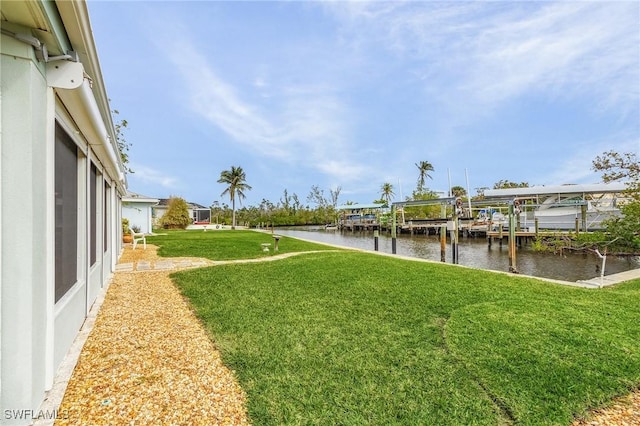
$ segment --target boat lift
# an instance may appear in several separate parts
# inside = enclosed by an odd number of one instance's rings
[[[588,230],[587,215],[588,208],[592,202],[601,200],[606,196],[610,196],[613,200],[613,205],[617,208],[616,199],[625,199],[624,192],[628,187],[626,183],[616,182],[608,183],[581,185],[537,186],[532,187],[486,190],[482,200],[468,201],[468,217],[472,215],[473,205],[487,209],[499,208],[498,206],[508,206],[508,216],[509,271],[517,274],[516,259],[516,241],[518,237],[517,233],[522,234],[519,216],[524,210],[534,211],[534,232],[528,226],[525,231],[534,235],[538,235],[538,223],[535,217],[536,209],[571,207],[576,208],[574,226],[575,232]],[[445,262],[446,230],[451,231],[452,253],[453,264],[458,264],[458,249],[459,219],[463,217],[464,211],[462,199],[454,197],[444,197],[426,200],[416,200],[393,202],[391,208],[392,224],[391,228],[392,246],[392,253],[396,255],[397,223],[396,212],[400,207],[403,211],[407,207],[437,205],[441,206],[441,220],[448,220],[442,224],[440,229],[441,241],[441,261]],[[501,238],[505,223],[501,223],[499,233]],[[487,236],[490,240],[490,221],[487,228]],[[447,213],[449,207],[451,211],[450,221]],[[573,201],[562,201],[570,198]],[[578,218],[580,214],[581,224]]]

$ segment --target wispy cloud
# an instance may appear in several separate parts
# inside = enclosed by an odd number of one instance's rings
[[[241,88],[235,87],[220,76],[211,60],[197,51],[193,43],[173,34],[170,43],[172,47],[169,51],[180,51],[179,57],[168,56],[177,69],[187,90],[187,100],[190,109],[227,134],[237,143],[244,146],[248,152],[265,157],[306,166],[340,179],[358,179],[364,169],[348,159],[350,153],[346,141],[348,130],[346,123],[350,115],[346,108],[333,93],[331,86],[310,84],[285,87],[280,90],[277,97],[261,96],[270,98],[268,105],[249,101],[251,95],[243,94]],[[258,76],[251,86],[259,90],[269,88],[271,83],[264,76]],[[335,160],[335,152],[340,152],[342,160]]]
[[[137,163],[132,163],[131,168],[135,171],[129,178],[135,180],[139,180],[144,183],[156,184],[170,190],[178,187],[179,180],[172,176],[167,175],[159,170]]]
[[[620,107],[625,111],[638,97],[638,76],[638,8],[631,3],[608,4],[604,3],[569,2],[547,5],[529,16],[523,16],[513,22],[508,22],[501,19],[479,32],[471,63],[476,71],[471,74],[465,92],[476,93],[481,99],[491,102],[498,102],[528,93],[543,93],[561,98],[586,95],[594,98],[593,108],[607,108]]]
[[[484,2],[374,1],[370,2],[291,2],[263,4],[230,3],[172,2],[151,6],[139,16],[139,24],[155,47],[154,64],[163,78],[170,78],[171,111],[180,121],[170,122],[187,138],[202,140],[203,127],[216,149],[198,151],[215,153],[211,161],[241,161],[266,176],[291,179],[290,187],[298,183],[344,186],[344,192],[376,192],[383,180],[402,181],[408,195],[417,177],[413,163],[424,158],[435,164],[434,188],[446,187],[446,168],[486,161],[476,148],[480,143],[486,153],[501,152],[521,143],[538,167],[514,170],[507,178],[538,183],[590,180],[590,160],[609,146],[622,151],[625,139],[637,142],[640,92],[640,33],[638,29],[640,6],[637,2]],[[166,186],[179,185],[175,178],[137,168],[137,178],[154,180]],[[478,178],[486,185],[505,177],[494,167]],[[630,137],[607,137],[622,128]],[[554,164],[545,160],[553,150]],[[217,147],[233,145],[221,154]],[[541,127],[560,131],[535,132]],[[594,134],[594,140],[582,140],[586,135]],[[243,14],[255,8],[261,13]]]
[[[566,99],[577,97],[588,98],[594,111],[616,109],[622,116],[636,110],[640,87],[640,70],[638,66],[640,38],[638,27],[640,8],[637,2],[532,2],[510,3],[508,8],[501,2],[466,3],[454,2],[446,3],[418,2],[396,3],[330,3],[326,6],[342,21],[358,48],[363,40],[381,44],[400,57],[410,59],[414,74],[423,80],[428,94],[450,104],[463,104],[490,108],[530,93]]]

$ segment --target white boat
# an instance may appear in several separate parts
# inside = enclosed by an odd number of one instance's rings
[[[588,231],[604,229],[603,221],[622,216],[619,207],[626,199],[624,192],[628,185],[622,182],[609,183],[544,186],[488,190],[484,192],[488,200],[499,198],[503,199],[522,200],[520,219],[520,229],[533,229],[537,219],[538,229],[565,230],[572,230],[576,228],[576,219],[581,230],[584,222]],[[534,204],[528,204],[523,200],[529,200]],[[494,217],[494,223],[499,221]]]
[[[597,230],[604,229],[604,221],[622,216],[620,209],[616,207],[615,199],[593,201],[587,201],[585,206],[583,202],[570,205],[571,200],[565,200],[560,202],[544,203],[534,211],[533,217],[538,221],[538,229],[549,229],[568,230],[575,229],[577,220],[581,229],[584,222],[587,230]],[[583,220],[583,210],[586,216]]]

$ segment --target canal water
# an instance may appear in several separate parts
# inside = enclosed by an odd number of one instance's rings
[[[516,267],[520,274],[563,280],[572,282],[599,277],[602,260],[594,253],[577,253],[567,252],[562,255],[536,252],[527,245],[517,250]],[[471,238],[459,237],[458,264],[488,270],[509,271],[508,246],[505,242],[501,248],[496,240],[489,249],[486,238]],[[318,227],[297,227],[295,228],[277,228],[278,234],[342,246],[374,251],[374,241],[373,232],[327,231]],[[440,261],[441,257],[439,236],[433,236],[400,234],[396,240],[396,254],[411,257]],[[608,275],[633,269],[640,268],[640,257],[622,257],[606,256],[605,275]],[[379,252],[392,253],[392,246],[389,234],[381,233],[378,243]],[[446,250],[446,263],[452,263],[451,246],[448,239]]]

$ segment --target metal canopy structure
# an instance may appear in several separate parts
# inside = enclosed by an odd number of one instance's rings
[[[615,193],[621,193],[629,188],[626,182],[612,182],[610,183],[582,184],[572,185],[532,186],[533,187],[510,188],[486,190],[484,194],[485,199],[496,199],[542,197],[546,197],[556,195],[566,196],[574,194],[577,195]]]
[[[485,190],[483,199],[479,200],[472,200],[470,204],[474,206],[485,206],[488,204],[508,204],[512,202],[516,199],[529,199],[536,200],[536,204],[542,204],[541,200],[543,201],[551,197],[562,198],[566,198],[572,195],[579,196],[584,200],[589,196],[595,196],[607,194],[621,194],[628,189],[628,184],[624,182],[613,182],[607,183],[564,185],[540,186],[512,188]],[[425,200],[414,200],[402,201],[391,203],[395,207],[405,207],[439,205],[455,205],[457,197],[444,197]]]
[[[442,198],[437,198],[425,200],[410,200],[391,203],[395,207],[410,207],[417,206],[440,205],[450,205],[455,204],[457,197],[446,197]]]
[[[336,209],[337,211],[352,210],[356,210],[379,209],[384,208],[384,204],[373,203],[371,204],[349,204],[337,206]]]

